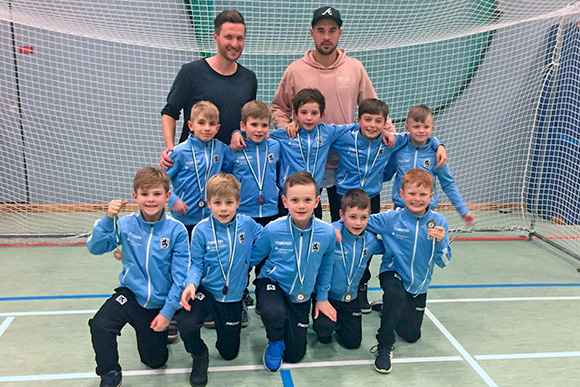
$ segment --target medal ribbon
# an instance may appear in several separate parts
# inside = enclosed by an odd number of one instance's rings
[[[217,258],[222,274],[226,288],[229,284],[229,280],[231,271],[233,264],[233,260],[235,253],[237,236],[238,226],[237,219],[237,215],[235,221],[235,229],[233,243],[228,227],[228,238],[229,260],[229,264],[228,269],[226,274],[225,270],[220,258],[219,251],[219,245],[214,223],[215,219],[211,215],[212,229],[216,248],[216,252]]]
[[[313,177],[315,174],[319,154],[320,144],[318,143],[320,140],[320,129],[318,126],[317,131],[317,136],[315,139],[317,143],[317,147],[315,157],[313,170],[310,172],[310,165],[309,161],[310,157],[310,151],[311,139],[309,133],[308,140],[308,157],[305,156],[302,145],[301,137],[298,131],[297,135],[300,147],[301,156],[306,166],[306,171],[310,173]]]
[[[366,237],[362,236],[363,242],[360,256],[358,260],[358,264],[356,270],[354,270],[354,266],[356,254],[356,239],[355,241],[355,245],[353,249],[353,257],[349,274],[346,263],[346,258],[342,240],[340,244],[341,251],[343,263],[345,269],[347,284],[347,292],[350,291],[350,287],[353,281],[354,277],[354,272],[359,270],[362,263],[363,254],[365,249],[366,243],[365,238]]]
[[[261,176],[257,176],[251,164],[246,152],[244,148],[241,149],[254,179],[259,189],[259,195],[261,196],[262,194],[266,170],[268,155],[269,148],[267,140],[266,141],[265,148],[266,152],[264,160],[264,164]],[[260,169],[258,154],[256,152],[257,169],[259,173]]]
[[[290,230],[292,237],[293,245],[295,253],[295,257],[297,266],[297,273],[298,279],[300,283],[300,294],[303,289],[303,284],[306,273],[301,274],[301,266],[302,250],[303,252],[302,245],[302,235],[301,238],[300,254],[298,254],[294,240],[294,232],[291,217],[288,215]],[[312,224],[310,236],[310,240],[305,265],[307,265],[310,255],[312,249],[313,237],[315,221],[312,219]]]
[[[366,168],[363,176],[361,178],[360,170],[361,170],[360,166],[360,162],[358,154],[358,136],[359,132],[355,132],[355,148],[357,167],[357,171],[358,171],[361,188],[364,188],[369,172],[372,170],[382,149],[382,142],[380,143],[370,168]],[[368,164],[368,157],[365,163],[365,168]],[[370,144],[369,147],[370,149]]]
[[[204,200],[204,192],[207,185],[207,181],[211,170],[213,157],[214,147],[214,139],[211,140],[211,147],[209,161],[207,155],[207,148],[205,151],[206,164],[207,166],[205,173],[205,180],[203,189],[200,180],[198,167],[196,159],[195,151],[194,150],[193,145],[190,144],[191,151],[193,159],[196,177],[197,184],[200,192],[201,200]]]

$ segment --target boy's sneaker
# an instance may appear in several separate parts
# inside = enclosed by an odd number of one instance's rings
[[[207,349],[204,354],[196,355],[192,355],[193,360],[192,369],[190,376],[190,382],[191,386],[196,387],[203,387],[207,385],[208,381],[208,377],[209,355]]]
[[[269,371],[276,372],[281,368],[284,350],[285,350],[285,345],[283,341],[274,341],[268,340],[268,345],[264,353],[263,360],[265,366]]]
[[[374,367],[376,371],[380,373],[387,374],[391,372],[392,368],[391,361],[393,356],[392,351],[393,351],[393,347],[386,346],[388,347],[379,347],[377,352],[377,356],[374,363]]]
[[[378,299],[380,300],[376,300],[370,303],[371,309],[380,313],[382,311],[382,307],[383,303],[382,299]]]
[[[245,292],[244,295],[243,302],[246,307],[254,305],[254,300],[250,295],[248,291],[247,295]]]
[[[242,305],[241,320],[241,327],[244,328],[248,326],[249,324],[249,319],[247,306],[243,303]]]
[[[168,333],[167,342],[168,344],[172,344],[178,341],[179,337],[178,332],[177,321],[172,319],[168,328]]]
[[[101,376],[101,378],[100,387],[118,387],[122,385],[122,373],[119,371],[112,370]]]
[[[361,308],[361,312],[364,314],[369,314],[372,310],[368,300],[367,291],[367,286],[366,284],[364,285],[360,285],[358,289],[357,296],[359,300],[359,304]]]

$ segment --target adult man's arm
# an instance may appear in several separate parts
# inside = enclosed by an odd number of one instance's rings
[[[176,121],[173,117],[164,114],[162,117],[162,132],[166,147],[162,152],[160,156],[159,166],[165,170],[173,165],[173,160],[169,157],[169,153],[173,151],[174,147],[174,142],[176,126]]]

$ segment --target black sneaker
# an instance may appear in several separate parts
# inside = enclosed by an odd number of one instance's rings
[[[247,306],[243,303],[242,305],[241,320],[241,327],[244,328],[248,326],[249,324],[249,319]]]
[[[380,313],[382,311],[382,307],[383,303],[382,299],[378,299],[380,300],[376,300],[370,303],[370,306],[373,311],[376,311]]]
[[[206,328],[211,329],[215,329],[215,322],[211,316],[208,316],[204,318],[203,325]]]
[[[388,374],[392,371],[392,366],[391,361],[393,356],[392,352],[393,348],[386,346],[388,347],[378,348],[377,355],[374,363],[374,367],[377,372],[384,374]]]
[[[101,376],[101,378],[100,387],[118,387],[122,385],[122,373],[119,371],[112,370]]]
[[[248,307],[254,305],[254,300],[250,295],[249,293],[245,293],[244,295],[243,302],[246,307]]]
[[[177,321],[172,319],[168,328],[168,333],[167,342],[168,344],[172,344],[178,341],[179,337],[178,332]]]
[[[357,296],[359,300],[359,304],[361,308],[361,313],[366,314],[371,313],[372,310],[368,300],[367,291],[367,285],[360,285],[358,289],[358,293]]]
[[[196,355],[192,355],[193,360],[192,369],[190,376],[190,382],[191,386],[196,387],[203,387],[207,385],[208,381],[208,377],[209,355],[207,349],[204,354]]]

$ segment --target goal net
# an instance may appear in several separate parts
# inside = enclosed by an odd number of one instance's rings
[[[5,0],[0,2],[0,156],[0,235],[71,235],[89,232],[111,198],[130,198],[133,174],[144,165],[155,165],[164,146],[160,126],[160,111],[180,65],[215,53],[212,18],[223,9],[239,9],[247,23],[246,45],[240,62],[258,75],[258,99],[270,103],[285,67],[314,46],[309,31],[313,10],[322,4],[314,1],[177,1],[106,0],[97,2],[70,0]],[[427,104],[435,113],[435,135],[446,145],[452,174],[468,207],[478,215],[476,230],[539,232],[577,251],[580,219],[580,165],[579,101],[580,5],[566,0],[426,0],[372,1],[336,0],[329,4],[340,10],[344,23],[340,47],[363,62],[380,98],[388,104],[398,130],[403,131],[406,112],[413,104]],[[452,229],[462,229],[463,223],[441,191],[439,210],[447,214]],[[391,185],[385,184],[381,203],[390,203]]]

